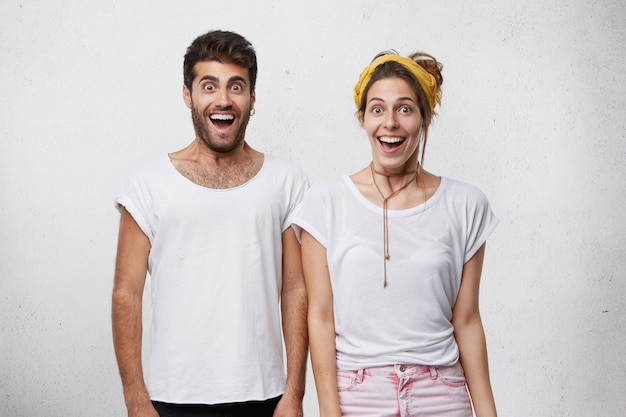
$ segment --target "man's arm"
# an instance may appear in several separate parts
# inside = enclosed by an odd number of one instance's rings
[[[281,308],[284,338],[286,347],[287,363],[287,376],[285,392],[274,413],[274,417],[299,417],[303,416],[302,401],[304,396],[308,345],[307,320],[307,307],[306,292],[302,269],[300,246],[293,229],[291,227],[282,234],[283,255],[282,266],[283,275],[281,297]]]
[[[118,243],[114,286],[112,298],[112,311],[113,341],[124,392],[125,401],[129,417],[158,417],[158,414],[152,405],[144,381],[141,359],[142,333],[142,299],[147,270],[148,255],[150,250],[149,240],[128,212],[122,207]]]
[[[460,360],[464,370],[470,394],[475,411],[477,417],[497,417],[496,409],[489,376],[487,350],[485,336],[479,310],[479,287],[485,250],[484,244],[476,254],[464,265],[460,290],[453,311],[452,321],[456,340],[460,350]]]

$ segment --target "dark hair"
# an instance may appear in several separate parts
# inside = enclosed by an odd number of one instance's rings
[[[420,148],[421,162],[423,164],[425,150],[428,134],[428,129],[436,112],[431,108],[425,92],[415,76],[403,65],[395,61],[389,61],[377,66],[372,75],[361,96],[358,111],[359,118],[362,120],[366,106],[367,95],[371,87],[376,81],[389,78],[399,78],[406,81],[416,93],[418,105],[422,119],[421,139],[418,148]],[[426,53],[420,52],[415,52],[408,57],[419,65],[434,77],[437,85],[437,96],[438,102],[441,94],[441,86],[443,82],[443,77],[441,73],[443,65],[432,56]],[[372,62],[384,55],[391,54],[397,55],[396,51],[386,51],[380,53],[375,56]]]
[[[206,33],[197,37],[187,49],[184,59],[183,69],[184,83],[191,92],[192,87],[192,83],[196,75],[194,70],[196,63],[204,61],[216,61],[222,63],[228,63],[237,65],[248,69],[250,80],[250,87],[251,93],[255,91],[256,80],[257,76],[257,60],[255,51],[251,43],[242,36],[234,32],[215,30]]]

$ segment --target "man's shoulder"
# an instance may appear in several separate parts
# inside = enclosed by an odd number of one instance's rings
[[[284,157],[277,155],[268,153],[264,153],[265,163],[269,166],[288,169],[294,169],[298,170],[301,168],[297,164],[290,160]]]
[[[265,168],[273,173],[279,172],[283,175],[288,175],[298,177],[306,177],[304,170],[298,165],[292,161],[280,156],[265,153],[267,154],[264,154],[265,162],[264,161]]]
[[[149,176],[150,177],[158,173],[167,171],[167,164],[169,160],[167,156],[154,157],[149,159],[144,160],[137,164],[131,172],[130,171],[129,177],[133,177],[137,178]]]

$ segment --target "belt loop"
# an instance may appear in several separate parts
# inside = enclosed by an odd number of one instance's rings
[[[364,370],[363,369],[359,369],[357,372],[356,381],[356,383],[362,383],[363,379]]]
[[[430,377],[432,380],[436,380],[438,376],[437,377],[438,372],[435,366],[429,366],[430,373]]]

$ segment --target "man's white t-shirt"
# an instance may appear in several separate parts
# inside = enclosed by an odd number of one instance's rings
[[[179,173],[167,157],[151,162],[126,179],[122,192],[115,200],[117,206],[124,206],[151,242],[148,270],[151,280],[152,318],[150,364],[147,371],[148,389],[152,400],[175,403],[211,404],[263,400],[283,394],[285,379],[279,302],[282,278],[282,253],[281,234],[291,225],[294,209],[301,201],[308,184],[303,172],[288,161],[265,154],[263,166],[257,175],[245,184],[231,189],[209,189],[193,183]]]

